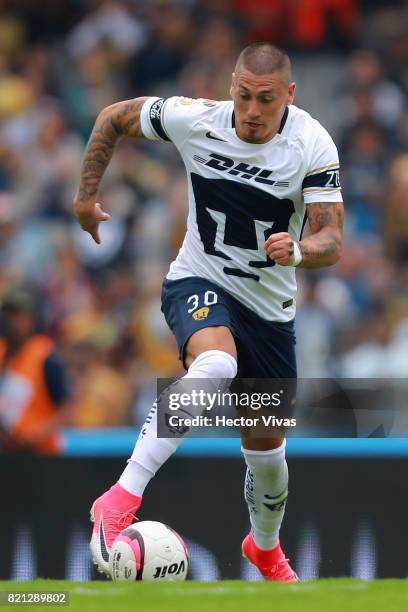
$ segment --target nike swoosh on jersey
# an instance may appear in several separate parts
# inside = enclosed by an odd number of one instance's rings
[[[102,512],[101,511],[100,526],[99,533],[100,541],[100,545],[101,553],[102,557],[105,562],[109,562],[109,553],[106,546],[103,530]]]
[[[210,139],[216,140],[224,142],[229,142],[225,140],[214,135],[213,135],[211,131],[209,131],[206,133],[206,137]]]

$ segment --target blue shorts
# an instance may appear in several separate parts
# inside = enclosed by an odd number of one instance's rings
[[[294,320],[282,323],[266,321],[245,306],[217,285],[205,279],[197,277],[189,277],[174,281],[164,280],[162,292],[162,309],[168,325],[174,334],[178,345],[180,359],[184,361],[184,348],[190,336],[200,329],[213,326],[225,326],[230,329],[236,343],[239,378],[296,378],[297,372],[296,365]]]

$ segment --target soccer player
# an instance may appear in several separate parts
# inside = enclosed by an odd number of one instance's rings
[[[203,99],[143,97],[117,103],[104,109],[97,119],[85,153],[79,189],[75,199],[75,212],[80,225],[100,244],[99,224],[110,217],[96,201],[98,187],[120,136],[170,141],[177,147],[185,165],[188,178],[189,208],[186,237],[176,259],[172,264],[163,285],[162,310],[176,338],[188,378],[230,379],[235,377],[296,378],[294,325],[296,284],[295,267],[316,268],[336,264],[341,254],[343,211],[340,189],[338,152],[328,132],[306,112],[293,105],[295,86],[291,77],[291,64],[286,52],[268,43],[255,43],[245,48],[239,56],[232,78],[231,91],[232,101],[212,101]],[[297,577],[281,549],[279,536],[288,490],[288,473],[285,457],[285,439],[281,437],[256,439],[242,434],[242,450],[247,467],[245,493],[250,515],[251,531],[242,543],[242,552],[268,580],[294,582]],[[117,534],[132,522],[147,484],[181,442],[182,438],[157,438],[157,408],[153,405],[126,467],[118,482],[94,502],[91,513],[94,524],[91,546],[94,561],[108,574],[108,553]],[[311,235],[302,239],[302,229],[307,216]]]

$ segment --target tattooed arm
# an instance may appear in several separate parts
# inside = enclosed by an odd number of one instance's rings
[[[116,143],[121,136],[126,136],[138,138],[143,138],[140,122],[140,111],[148,97],[141,97],[135,99],[116,103],[104,109],[99,115],[95,123],[94,128],[87,145],[82,166],[79,188],[74,200],[74,208],[77,219],[82,228],[90,233],[96,243],[100,244],[99,229],[100,222],[107,220],[111,217],[102,210],[100,205],[96,201],[97,192],[102,178],[112,156]]]
[[[344,209],[342,203],[338,202],[336,203],[315,203],[307,204],[307,215],[311,232],[311,235],[302,239],[299,244],[302,255],[302,260],[299,267],[306,268],[316,268],[328,266],[335,264],[341,258],[342,244],[342,232],[344,216]]]
[[[311,231],[311,235],[302,239],[299,245],[302,256],[302,260],[298,267],[307,268],[316,268],[328,266],[335,264],[341,256],[342,238],[342,231],[344,212],[343,203],[312,203],[307,205],[307,215]],[[269,257],[279,265],[288,266],[294,265],[294,241],[288,232],[279,232],[270,236],[265,243],[265,250]]]

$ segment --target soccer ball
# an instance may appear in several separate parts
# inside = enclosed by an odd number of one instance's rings
[[[188,550],[182,538],[172,529],[163,523],[155,521],[141,521],[131,525],[122,531],[113,543],[109,557],[109,569],[113,581],[123,581],[127,580],[134,581],[178,581],[185,580],[188,569]]]

